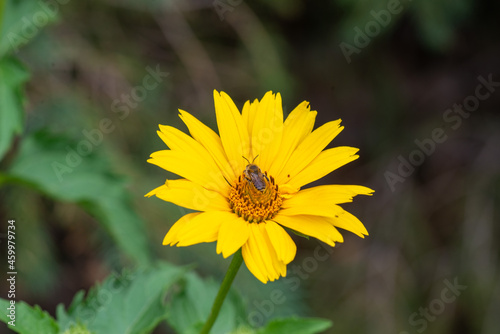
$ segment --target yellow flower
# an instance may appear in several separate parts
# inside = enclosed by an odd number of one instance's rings
[[[296,245],[284,228],[318,239],[331,246],[344,240],[337,228],[348,230],[361,237],[368,234],[362,223],[354,216],[341,208],[338,204],[350,202],[355,195],[370,195],[374,191],[366,187],[354,185],[326,185],[300,190],[304,186],[328,174],[334,170],[358,158],[355,147],[337,147],[323,150],[343,129],[339,120],[328,122],[312,132],[317,112],[310,110],[309,103],[305,101],[298,105],[283,122],[281,94],[266,93],[260,101],[245,102],[241,114],[232,100],[226,93],[214,91],[215,108],[219,135],[187,112],[179,109],[180,117],[187,126],[190,136],[173,127],[161,125],[158,134],[170,149],[153,153],[148,161],[183,178],[175,180],[167,180],[165,184],[148,193],[147,197],[155,195],[161,199],[199,212],[186,214],[173,225],[163,240],[164,245],[187,246],[204,242],[217,242],[216,251],[226,259],[242,247],[242,255],[248,269],[264,284],[286,275],[286,265],[294,259],[296,252]]]

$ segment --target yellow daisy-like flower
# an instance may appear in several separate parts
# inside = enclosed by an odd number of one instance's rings
[[[339,120],[329,122],[313,131],[317,111],[311,111],[308,102],[304,101],[295,108],[284,121],[281,96],[268,91],[260,101],[245,102],[241,114],[232,100],[226,93],[214,91],[215,108],[219,135],[187,112],[179,109],[181,118],[190,132],[190,136],[173,127],[161,125],[158,134],[170,149],[153,153],[148,161],[183,178],[175,180],[167,180],[165,184],[148,193],[147,197],[155,195],[161,199],[199,212],[186,214],[173,225],[163,240],[164,245],[187,246],[204,242],[217,242],[216,251],[226,259],[242,247],[242,255],[248,269],[264,284],[286,275],[286,267],[295,257],[297,246],[283,227],[318,239],[331,246],[344,240],[337,228],[348,230],[361,237],[368,234],[362,223],[354,216],[341,208],[338,204],[349,202],[357,195],[370,195],[374,191],[366,187],[354,185],[326,185],[300,190],[304,186],[328,174],[334,170],[358,158],[357,149],[350,147],[337,147],[323,150],[343,129]]]

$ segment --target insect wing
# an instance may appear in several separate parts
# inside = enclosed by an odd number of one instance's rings
[[[258,190],[262,191],[266,186],[265,182],[264,182],[263,178],[260,177],[258,173],[250,173],[251,178],[254,185]]]

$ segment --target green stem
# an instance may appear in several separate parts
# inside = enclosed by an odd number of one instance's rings
[[[220,288],[213,305],[209,316],[207,320],[200,333],[201,334],[208,334],[210,331],[218,316],[219,312],[227,294],[238,271],[243,261],[243,260],[240,248],[234,255]]]

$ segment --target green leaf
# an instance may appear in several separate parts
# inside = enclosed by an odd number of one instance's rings
[[[3,19],[0,23],[0,57],[13,51],[17,52],[20,48],[28,43],[47,25],[57,20],[60,5],[58,1],[23,1],[5,0]]]
[[[305,318],[291,317],[289,318],[275,319],[269,322],[265,327],[258,330],[256,334],[310,334],[319,333],[331,327],[332,326],[332,322],[328,320],[316,318]]]
[[[21,301],[17,301],[14,305],[15,309],[15,323],[14,321],[15,326],[9,325],[7,326],[14,332],[25,334],[37,334],[41,333],[48,334],[54,333],[55,334],[59,333],[59,328],[55,320],[45,311],[43,311],[37,304],[33,307]],[[9,300],[0,299],[0,308],[3,310],[0,314],[0,320],[7,324],[13,321],[13,319],[7,316],[7,312],[11,313],[9,309],[11,305]]]
[[[170,307],[167,312],[167,322],[179,333],[198,333],[208,317],[220,285],[211,280],[203,280],[193,273],[189,273],[185,278],[182,289],[172,297],[172,302]],[[228,333],[236,329],[241,321],[240,319],[245,319],[245,311],[240,297],[235,291],[231,290],[225,300],[218,317],[211,331],[213,333]]]
[[[144,269],[139,269],[134,272],[125,272],[118,276],[114,275],[110,276],[101,284],[92,288],[84,299],[84,292],[77,293],[67,311],[64,307],[61,303],[57,308],[57,317],[61,330],[64,331],[77,324],[83,324],[90,331],[94,333],[121,334],[150,333],[165,317],[164,295],[185,273],[185,269],[165,263],[160,263],[155,266]]]
[[[24,99],[23,86],[29,77],[29,73],[19,61],[12,57],[0,59],[0,161],[10,146],[14,135],[21,133],[22,129],[24,110],[23,105]]]
[[[138,216],[132,209],[131,201],[126,189],[124,180],[110,172],[111,168],[104,158],[93,153],[89,153],[79,149],[88,140],[82,140],[77,143],[43,132],[38,132],[23,139],[18,153],[11,165],[7,175],[16,181],[24,183],[40,191],[57,200],[76,203],[98,218],[99,222],[104,226],[121,249],[133,260],[138,263],[146,263],[150,262],[149,246],[144,227]],[[92,145],[90,151],[96,147]]]

